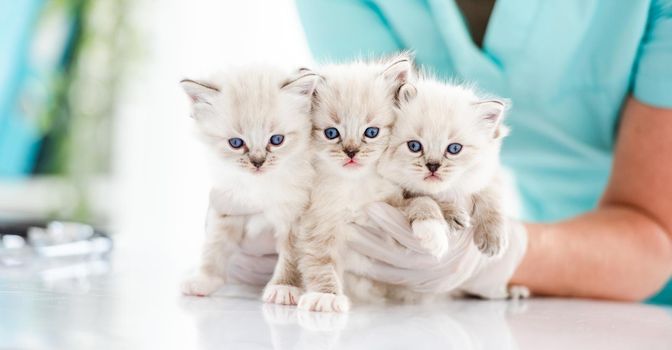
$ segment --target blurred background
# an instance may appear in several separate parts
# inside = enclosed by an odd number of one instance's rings
[[[294,4],[290,0],[270,1],[256,0],[250,1],[104,0],[0,1],[0,173],[0,223],[5,224],[60,220],[86,223],[120,238],[114,243],[138,246],[143,239],[158,248],[184,252],[181,256],[196,259],[210,184],[204,151],[192,135],[187,99],[177,83],[184,77],[204,77],[217,70],[262,59],[287,67],[311,65],[310,56]],[[133,236],[133,240],[124,241],[123,236]],[[153,241],[157,234],[162,242]]]

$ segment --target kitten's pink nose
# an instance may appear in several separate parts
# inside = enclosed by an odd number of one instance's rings
[[[431,173],[435,173],[438,169],[440,166],[440,164],[438,163],[426,163],[426,166]]]

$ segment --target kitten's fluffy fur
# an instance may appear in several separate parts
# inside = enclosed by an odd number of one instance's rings
[[[215,183],[211,193],[206,225],[206,236],[199,273],[182,284],[183,293],[191,295],[209,295],[226,282],[227,259],[245,234],[255,236],[263,227],[274,227],[280,257],[273,277],[264,294],[265,301],[283,304],[297,303],[299,294],[300,278],[296,266],[296,255],[292,247],[298,218],[307,205],[314,171],[311,166],[310,137],[310,107],[314,86],[320,77],[304,69],[293,75],[272,67],[252,66],[223,74],[207,81],[183,80],[182,86],[193,102],[192,115],[196,122],[201,137],[215,156]],[[278,145],[270,144],[271,135],[284,135],[284,140]],[[233,138],[244,140],[244,145],[238,148],[229,142]]]
[[[360,276],[356,273],[367,265],[366,259],[344,249],[344,243],[352,233],[350,224],[361,222],[364,208],[368,203],[384,201],[405,210],[414,234],[428,252],[439,257],[447,251],[448,234],[462,234],[465,228],[473,225],[475,245],[488,256],[497,255],[507,245],[499,192],[499,153],[502,139],[508,131],[501,122],[506,104],[499,100],[479,98],[473,89],[466,86],[446,84],[424,77],[414,79],[409,56],[400,56],[383,70],[389,75],[381,75],[381,66],[357,64],[331,67],[324,70],[325,84],[318,87],[313,117],[315,130],[314,141],[318,154],[316,165],[318,173],[316,186],[311,196],[311,206],[304,219],[299,243],[303,254],[299,261],[307,292],[299,299],[299,308],[318,311],[345,311],[350,307],[348,297],[370,302],[388,299],[404,302],[428,301],[437,296],[416,293],[402,287],[384,284]],[[353,145],[367,156],[356,169],[348,165],[347,149]],[[335,140],[327,140],[324,130],[336,126],[343,137]],[[381,133],[372,140],[362,135],[368,126],[381,127]],[[416,153],[410,151],[407,142],[412,140],[420,141],[424,150]],[[461,143],[462,150],[454,156],[445,151],[450,143]],[[431,179],[427,164],[439,164]],[[363,115],[379,116],[379,120],[367,121]],[[376,98],[376,89],[387,93]]]
[[[345,296],[343,283],[344,243],[351,233],[349,224],[358,221],[366,204],[401,197],[400,189],[377,174],[377,163],[387,146],[391,129],[395,118],[394,107],[398,100],[399,87],[406,82],[412,70],[410,58],[405,54],[390,60],[378,62],[358,62],[323,67],[320,71],[325,80],[317,87],[313,110],[313,146],[316,152],[316,182],[311,195],[311,205],[302,220],[301,236],[298,242],[302,252],[299,262],[306,290],[297,304],[300,309],[319,311],[346,311],[349,307],[349,299]],[[330,140],[325,134],[327,128],[337,128],[339,136]],[[376,137],[367,137],[364,132],[371,127],[379,128]]]
[[[397,120],[391,136],[389,146],[381,160],[378,169],[381,174],[401,186],[409,200],[406,211],[414,233],[430,251],[439,257],[446,251],[448,242],[446,234],[454,234],[469,226],[473,226],[474,242],[483,253],[489,256],[497,255],[505,248],[506,240],[503,212],[501,207],[499,154],[502,140],[508,129],[501,123],[506,104],[500,100],[479,98],[472,88],[461,85],[445,84],[430,78],[422,78],[401,88],[406,98],[400,100]],[[454,155],[447,151],[450,144],[460,144],[462,149]],[[410,149],[409,141],[419,142],[422,150],[414,152]]]
[[[275,230],[279,258],[273,278],[264,291],[264,301],[282,304],[297,304],[302,309],[318,311],[348,311],[349,301],[345,294],[370,301],[387,298],[417,301],[422,296],[399,287],[382,284],[356,275],[358,265],[367,260],[345,249],[345,242],[354,233],[351,224],[365,222],[364,207],[372,202],[385,201],[406,211],[414,234],[431,254],[441,256],[447,249],[448,235],[474,225],[474,240],[479,249],[488,255],[497,255],[505,246],[504,222],[498,190],[500,142],[507,132],[501,121],[506,105],[500,101],[479,98],[469,87],[441,83],[429,78],[414,79],[411,58],[403,54],[388,60],[324,66],[318,75],[304,69],[292,75],[270,67],[252,67],[216,77],[206,82],[186,80],[181,83],[194,104],[192,113],[202,138],[215,155],[216,183],[211,192],[206,227],[206,239],[199,273],[183,283],[183,293],[191,295],[209,295],[226,282],[227,259],[245,234],[253,236],[269,225]],[[446,149],[450,143],[460,143],[463,149],[456,155],[447,154]],[[407,142],[413,140],[422,143],[422,152],[410,152]],[[269,143],[272,135],[284,135],[280,146]],[[237,149],[230,141],[233,137],[243,140],[245,144]],[[327,137],[325,130],[335,128],[337,137]],[[376,128],[375,136],[368,133],[368,128]],[[307,292],[299,298],[301,285]],[[428,162],[437,168],[430,172]]]

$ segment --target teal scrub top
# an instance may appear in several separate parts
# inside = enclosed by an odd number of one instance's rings
[[[595,208],[609,177],[621,106],[629,93],[648,105],[672,108],[672,0],[570,0],[558,1],[526,0],[497,0],[490,18],[481,49],[474,44],[460,11],[454,0],[296,0],[310,48],[318,60],[343,60],[360,56],[388,54],[407,49],[415,50],[417,63],[443,77],[473,82],[482,90],[511,99],[513,105],[506,119],[512,130],[502,149],[502,162],[514,172],[522,202],[522,220],[553,221],[568,218]],[[668,285],[667,299],[672,302],[672,285]]]

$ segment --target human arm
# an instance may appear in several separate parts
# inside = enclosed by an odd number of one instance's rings
[[[562,222],[546,224],[527,224],[528,238],[527,253],[511,279],[511,284],[526,285],[534,294],[624,300],[642,300],[656,293],[669,279],[672,274],[672,180],[672,109],[658,108],[647,105],[631,97],[625,105],[618,133],[611,178],[598,207],[593,211]]]

